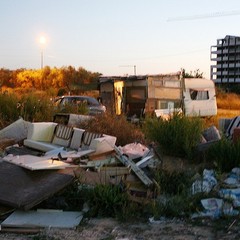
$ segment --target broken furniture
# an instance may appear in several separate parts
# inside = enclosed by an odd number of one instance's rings
[[[27,138],[23,141],[24,146],[44,152],[55,150],[62,148],[79,151],[89,149],[94,150],[94,154],[100,154],[100,153],[113,150],[116,141],[116,137],[108,135],[89,132],[82,129],[72,127],[52,122],[37,122],[35,123],[29,123],[28,125]]]

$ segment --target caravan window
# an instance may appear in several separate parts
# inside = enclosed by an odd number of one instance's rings
[[[200,90],[194,89],[190,89],[190,96],[192,100],[208,100],[209,98],[209,92],[206,90]]]

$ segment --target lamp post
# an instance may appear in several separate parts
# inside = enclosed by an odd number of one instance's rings
[[[41,36],[39,40],[39,41],[41,45],[41,69],[43,69],[43,49],[46,43],[46,38],[43,36]]]

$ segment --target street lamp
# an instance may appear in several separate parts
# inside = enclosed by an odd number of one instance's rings
[[[43,49],[46,43],[46,38],[43,36],[41,36],[39,40],[39,41],[41,45],[41,69],[43,69]]]

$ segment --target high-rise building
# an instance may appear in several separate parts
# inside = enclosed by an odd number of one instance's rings
[[[217,84],[235,85],[233,84],[236,83],[240,84],[240,37],[227,35],[225,38],[217,40],[217,45],[211,46],[211,61],[215,61],[215,65],[211,65],[211,79]]]

